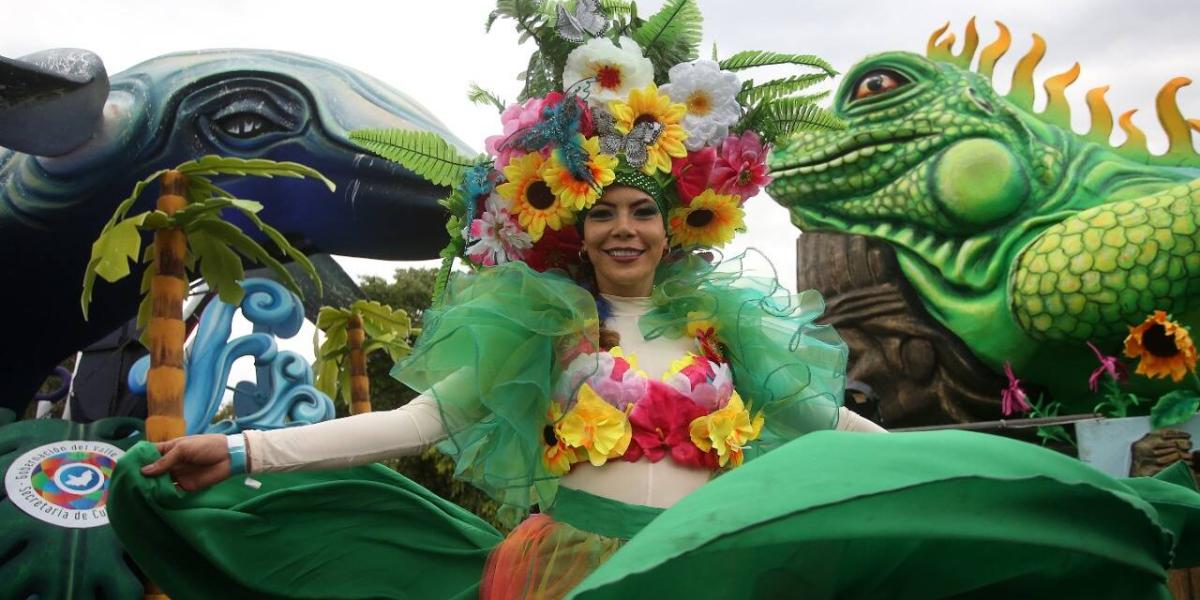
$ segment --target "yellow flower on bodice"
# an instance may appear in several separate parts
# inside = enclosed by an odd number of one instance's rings
[[[751,441],[759,437],[763,425],[764,419],[761,413],[752,419],[749,412],[745,407],[739,395],[735,391],[726,406],[705,416],[693,420],[690,426],[691,440],[699,449],[706,452],[715,448],[718,454],[720,466],[724,467],[728,463],[738,467],[743,461],[743,448]]]
[[[619,458],[627,451],[632,435],[632,427],[625,413],[608,403],[595,392],[588,384],[584,383],[579,390],[576,404],[558,423],[555,428],[560,440],[573,447],[586,449],[589,462],[595,466],[601,466],[611,458]]]

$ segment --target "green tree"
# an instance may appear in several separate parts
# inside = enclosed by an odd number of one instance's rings
[[[146,438],[157,443],[183,435],[184,349],[185,328],[182,319],[182,306],[191,276],[199,275],[227,303],[238,305],[245,293],[239,282],[244,276],[243,257],[273,269],[290,289],[299,294],[299,286],[283,264],[252,238],[222,218],[222,211],[234,211],[244,216],[274,243],[281,253],[301,265],[320,286],[313,264],[280,233],[257,217],[263,206],[257,202],[239,199],[211,182],[211,176],[306,177],[320,180],[333,190],[334,184],[313,169],[298,164],[265,160],[206,156],[167,170],[157,171],[136,184],[130,196],[120,203],[94,243],[84,277],[81,304],[85,320],[97,276],[113,283],[131,274],[129,261],[140,259],[146,266],[142,281],[143,299],[138,311],[138,325],[143,329],[143,342],[150,350],[151,362],[147,382],[148,417],[146,423]],[[148,185],[157,181],[161,187],[155,209],[132,216],[126,215]],[[153,232],[153,242],[142,252],[142,232]]]
[[[496,518],[497,504],[485,494],[468,484],[453,479],[454,463],[450,458],[433,448],[421,455],[386,461],[389,466],[441,496],[475,513],[500,529],[504,529]],[[367,276],[359,284],[368,298],[405,311],[411,317],[413,330],[420,331],[422,314],[431,304],[437,269],[397,269],[391,282],[379,277]],[[373,410],[387,410],[405,405],[419,394],[389,376],[394,363],[386,353],[374,353],[369,357],[368,366]]]
[[[314,370],[316,374],[315,387],[330,396],[338,398],[350,407],[351,414],[370,412],[372,407],[366,357],[378,350],[384,350],[392,362],[408,354],[411,323],[407,313],[376,301],[358,300],[345,309],[327,306],[321,308],[315,326],[325,334],[325,339],[316,350],[317,361]]]

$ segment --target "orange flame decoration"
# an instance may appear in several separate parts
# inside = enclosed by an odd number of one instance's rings
[[[1090,113],[1091,127],[1084,137],[1092,141],[1112,146],[1116,152],[1133,160],[1156,165],[1200,167],[1200,155],[1192,144],[1192,130],[1200,131],[1200,119],[1184,119],[1176,101],[1177,91],[1193,82],[1185,77],[1174,77],[1163,86],[1155,99],[1158,119],[1167,135],[1168,149],[1163,155],[1154,155],[1149,152],[1145,133],[1131,121],[1136,109],[1127,111],[1118,117],[1117,122],[1126,135],[1126,140],[1119,146],[1113,146],[1109,140],[1113,127],[1113,114],[1104,96],[1110,87],[1102,85],[1087,92],[1086,101]],[[1077,62],[1065,72],[1049,77],[1043,84],[1048,100],[1045,109],[1039,113],[1033,112],[1034,90],[1033,72],[1044,57],[1046,50],[1045,40],[1035,32],[1031,49],[1020,59],[1013,72],[1011,88],[1006,98],[1015,105],[1046,122],[1071,132],[1070,107],[1065,95],[1065,89],[1076,81],[1080,73],[1080,66]],[[925,54],[931,60],[949,63],[969,70],[980,41],[973,17],[967,24],[962,48],[958,54],[951,52],[956,39],[954,33],[946,33],[951,24],[947,23],[930,35]],[[1003,23],[996,21],[999,32],[998,38],[980,52],[976,71],[992,81],[995,64],[1011,47],[1011,34]]]

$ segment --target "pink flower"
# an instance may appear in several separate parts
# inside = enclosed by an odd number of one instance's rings
[[[718,193],[726,195],[735,194],[744,202],[758,193],[762,187],[768,184],[772,179],[767,173],[766,157],[769,149],[754,131],[747,130],[740,136],[732,134],[725,138],[720,145],[717,160],[713,169],[711,183]]]
[[[689,205],[692,199],[708,188],[717,156],[716,150],[712,147],[705,147],[695,152],[688,152],[686,156],[672,159],[672,173],[675,179],[675,185],[682,202],[685,206]]]
[[[514,154],[524,154],[523,150],[512,148],[502,150],[498,147],[517,131],[532,126],[540,119],[544,102],[544,98],[530,98],[523,103],[510,105],[501,115],[501,120],[503,127],[503,134],[486,137],[485,148],[488,153],[497,158],[495,168],[501,170],[508,164]]]
[[[715,468],[716,457],[702,451],[690,440],[690,425],[692,421],[707,414],[706,410],[675,389],[660,382],[651,381],[645,396],[636,403],[629,417],[633,430],[632,441],[623,458],[634,462],[644,455],[652,462],[657,462],[669,454],[674,461],[682,465],[706,468]]]
[[[1004,363],[1004,369],[1008,382],[1007,387],[1001,392],[1002,396],[1002,414],[1007,417],[1015,413],[1026,413],[1030,411],[1031,407],[1026,400],[1026,395],[1020,384],[1020,380],[1016,378],[1012,370],[1010,362]]]
[[[509,212],[507,203],[499,196],[495,194],[489,196],[485,204],[485,210],[468,226],[468,234],[473,241],[467,249],[467,255],[474,263],[486,266],[492,266],[516,260],[521,260],[533,244],[528,234],[522,230],[515,216]]]
[[[1127,371],[1125,365],[1119,361],[1117,357],[1113,356],[1108,356],[1101,353],[1098,348],[1089,341],[1087,345],[1092,349],[1100,363],[1100,367],[1093,371],[1088,380],[1090,389],[1094,392],[1098,391],[1100,377],[1107,372],[1114,382],[1123,381],[1127,376]]]

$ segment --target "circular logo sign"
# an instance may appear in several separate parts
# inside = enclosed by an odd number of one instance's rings
[[[18,457],[10,466],[5,476],[5,489],[11,502],[33,517],[45,522],[64,527],[81,528],[100,526],[108,523],[106,504],[109,481],[116,462],[124,452],[108,443],[89,441],[61,441],[35,448]]]

